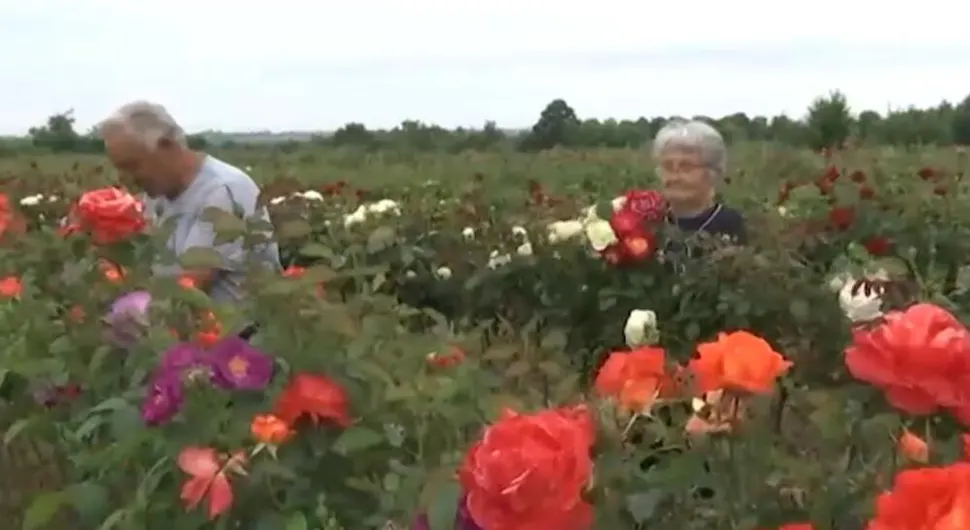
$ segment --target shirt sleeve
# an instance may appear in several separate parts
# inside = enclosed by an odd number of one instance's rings
[[[216,242],[217,237],[215,229],[211,222],[206,220],[205,211],[210,208],[217,208],[231,215],[238,216],[244,211],[243,206],[236,202],[233,195],[228,187],[224,185],[219,185],[208,191],[202,198],[192,224],[186,236],[184,248],[188,249],[196,247],[211,248],[217,251],[222,258],[223,264],[222,269],[230,271],[239,270],[244,266],[245,254],[242,238],[229,242],[222,241]]]

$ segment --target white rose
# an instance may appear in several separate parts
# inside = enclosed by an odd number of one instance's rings
[[[446,266],[441,266],[436,271],[436,275],[441,279],[446,280],[452,277],[452,270]]]
[[[653,344],[659,339],[659,332],[657,326],[657,318],[655,312],[651,310],[634,309],[629,315],[624,328],[624,334],[627,344],[632,348]]]
[[[470,227],[465,227],[462,231],[462,235],[464,239],[469,240],[473,240],[475,236],[475,232],[473,228],[469,226]]]
[[[548,225],[548,241],[553,244],[558,242],[567,241],[582,233],[583,229],[583,223],[578,220],[569,220],[567,221],[557,221]]]
[[[586,236],[593,248],[598,252],[602,251],[611,245],[617,242],[618,240],[609,222],[604,220],[595,220],[586,224],[585,229]]]

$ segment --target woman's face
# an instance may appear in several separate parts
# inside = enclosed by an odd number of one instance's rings
[[[705,164],[699,149],[669,148],[663,151],[658,162],[658,171],[662,184],[662,190],[665,197],[673,206],[701,204],[709,199],[712,189],[712,185],[710,168]]]

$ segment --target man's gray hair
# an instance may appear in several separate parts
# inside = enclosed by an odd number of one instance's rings
[[[161,139],[168,139],[181,146],[186,146],[187,142],[185,132],[163,105],[147,101],[140,100],[125,104],[97,126],[97,130],[102,137],[110,131],[120,130],[133,136],[153,150]]]
[[[717,178],[723,177],[726,171],[727,151],[725,142],[721,134],[712,126],[702,121],[672,120],[663,126],[656,135],[652,147],[654,159],[659,159],[663,152],[669,149],[685,149],[698,151],[705,163],[714,173]]]

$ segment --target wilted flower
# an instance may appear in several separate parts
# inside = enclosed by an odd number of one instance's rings
[[[624,328],[624,335],[627,343],[631,348],[654,343],[659,337],[659,332],[657,326],[657,317],[654,311],[636,309],[631,311]]]
[[[210,520],[216,518],[231,508],[233,501],[233,493],[226,471],[234,471],[240,474],[245,474],[243,466],[245,458],[241,453],[228,457],[223,463],[214,449],[201,447],[186,447],[179,453],[177,461],[179,468],[190,476],[182,485],[180,496],[187,510],[193,509],[207,498],[207,513]]]
[[[237,336],[230,336],[222,339],[212,347],[209,353],[208,360],[212,370],[214,384],[225,389],[260,390],[267,386],[273,374],[273,359],[252,346],[248,342]]]

